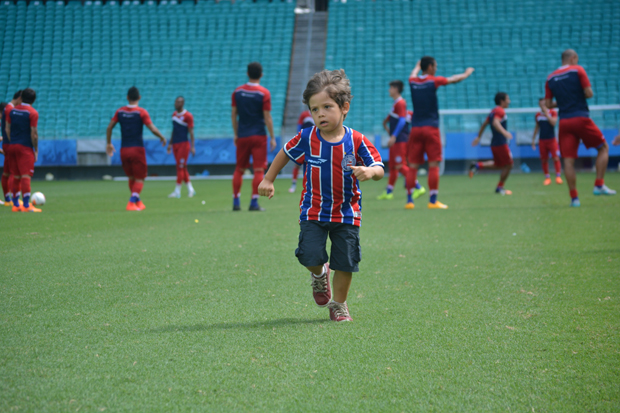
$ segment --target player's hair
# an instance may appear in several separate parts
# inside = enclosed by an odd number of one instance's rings
[[[430,56],[423,56],[420,61],[420,66],[423,72],[424,72],[431,66],[436,63],[436,59]]]
[[[179,98],[185,100],[184,96],[180,95],[178,96],[177,96],[175,100],[178,100]]]
[[[22,90],[18,90],[13,96],[13,99],[17,99],[21,97],[22,95]]]
[[[309,101],[311,97],[323,91],[327,93],[329,97],[335,101],[341,109],[347,101],[350,103],[353,97],[351,93],[350,81],[343,68],[338,70],[324,70],[313,75],[311,79],[308,82],[306,88],[303,93],[303,103],[309,107]]]
[[[389,83],[390,88],[391,87],[395,87],[398,90],[399,94],[403,92],[404,86],[403,82],[400,80],[394,80]]]
[[[2,113],[7,105],[7,102],[0,102],[0,113]]]
[[[574,49],[567,49],[562,53],[561,58],[562,62],[566,62],[567,61],[571,58],[577,54]]]
[[[127,93],[127,97],[129,101],[136,101],[140,99],[140,93],[138,88],[134,86],[133,86],[129,88]]]
[[[248,64],[247,68],[247,72],[250,79],[260,79],[263,70],[262,65],[258,62],[252,62]]]
[[[29,104],[33,104],[35,102],[36,98],[36,92],[31,88],[27,88],[22,91],[21,96],[23,103]]]
[[[499,105],[506,99],[507,95],[507,93],[505,92],[497,92],[494,99],[495,103],[495,104]]]

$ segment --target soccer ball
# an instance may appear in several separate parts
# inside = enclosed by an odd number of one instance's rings
[[[419,168],[418,173],[418,175],[422,176],[426,176],[427,174],[427,170],[423,168]]]
[[[38,206],[44,205],[46,201],[46,199],[43,193],[39,192],[35,192],[31,197],[33,205]]]

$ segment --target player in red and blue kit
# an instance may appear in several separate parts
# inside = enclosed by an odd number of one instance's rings
[[[36,92],[30,88],[25,88],[21,95],[22,103],[11,109],[6,118],[6,133],[10,143],[9,153],[11,158],[10,164],[13,177],[13,188],[12,192],[13,212],[42,212],[30,204],[31,186],[31,178],[34,173],[34,165],[38,157],[38,122],[39,114],[32,106],[36,99]],[[21,188],[23,206],[19,202],[19,192]]]
[[[511,133],[507,131],[507,118],[505,110],[510,104],[510,99],[507,93],[503,92],[498,92],[494,100],[497,106],[493,109],[482,124],[477,137],[472,143],[472,147],[478,145],[486,126],[490,124],[492,132],[491,149],[493,156],[493,161],[477,162],[473,162],[470,167],[469,175],[471,179],[477,170],[484,168],[495,169],[501,169],[500,180],[496,188],[495,192],[502,195],[511,195],[512,191],[505,189],[504,184],[510,174],[513,164],[512,154],[507,143],[512,137]]]
[[[616,191],[609,189],[604,183],[604,176],[608,164],[609,148],[602,133],[589,116],[589,110],[586,100],[592,97],[593,93],[589,79],[583,67],[578,65],[578,55],[573,49],[567,49],[562,54],[562,66],[548,76],[545,87],[545,105],[549,108],[557,107],[559,111],[559,143],[561,155],[564,160],[565,173],[571,199],[571,206],[576,207],[580,206],[576,184],[576,173],[574,164],[577,157],[579,145],[582,141],[587,148],[596,148],[598,152],[596,160],[596,178],[593,191],[594,195],[615,195]]]
[[[557,184],[562,184],[561,171],[560,154],[554,128],[558,120],[556,111],[547,109],[544,103],[544,97],[538,101],[542,111],[535,115],[536,124],[532,138],[532,149],[536,150],[536,135],[539,134],[539,146],[541,163],[545,178],[543,185],[547,186],[551,184],[548,160],[549,156],[553,157],[556,175],[555,179]]]
[[[171,137],[168,145],[167,152],[169,155],[173,151],[176,163],[177,177],[175,190],[167,197],[172,198],[180,198],[182,182],[185,182],[188,189],[188,197],[192,197],[196,194],[192,185],[187,167],[187,163],[190,151],[194,157],[195,155],[194,119],[192,114],[184,108],[185,98],[180,95],[175,101],[175,111],[172,116],[172,120],[173,128]]]
[[[349,110],[352,96],[349,81],[343,69],[331,71],[325,70],[314,75],[308,83],[303,95],[304,103],[308,105],[316,126],[302,130],[279,151],[259,188],[259,193],[270,198],[274,195],[274,180],[290,159],[299,165],[305,164],[306,168],[300,204],[300,231],[298,247],[295,254],[299,262],[311,272],[311,282],[315,303],[322,307],[329,306],[331,321],[352,321],[346,301],[354,272],[358,272],[361,255],[359,232],[362,217],[361,192],[358,181],[378,180],[383,177],[384,172],[379,153],[369,140],[360,133],[342,125]],[[327,256],[326,245],[328,236],[331,241],[331,254]],[[333,297],[329,279],[332,269],[335,273],[333,280]]]
[[[435,76],[437,69],[437,61],[432,57],[424,56],[416,65],[410,76],[409,81],[414,111],[407,153],[409,166],[409,182],[416,182],[418,169],[424,162],[425,153],[429,164],[428,173],[428,184],[430,192],[430,201],[427,208],[434,209],[448,209],[447,205],[437,201],[439,178],[439,164],[442,159],[442,146],[439,127],[439,114],[437,94],[437,89],[441,86],[457,83],[467,79],[475,70],[468,67],[464,73],[447,77]],[[424,74],[418,76],[420,68]]]
[[[383,122],[383,126],[390,137],[388,142],[389,154],[389,178],[387,187],[385,192],[377,197],[378,200],[389,200],[393,199],[393,189],[398,177],[399,173],[403,175],[405,179],[405,187],[407,191],[407,203],[405,208],[413,208],[413,200],[426,192],[425,188],[421,187],[417,181],[412,185],[407,181],[409,174],[409,169],[406,164],[407,156],[407,145],[409,136],[412,112],[409,114],[406,107],[406,102],[401,95],[404,88],[403,82],[399,80],[395,80],[389,83],[389,95],[394,101],[393,106],[390,112]]]
[[[22,103],[21,96],[22,91],[20,90],[15,93],[11,102],[0,104],[1,108],[0,112],[1,116],[2,151],[4,154],[4,163],[3,167],[2,180],[1,180],[4,198],[4,205],[9,207],[13,206],[12,200],[13,194],[12,192],[13,188],[13,176],[11,173],[12,156],[10,154],[10,142],[6,130],[6,121],[12,109],[16,106]],[[19,198],[19,193],[17,197]]]
[[[303,129],[313,127],[314,125],[314,121],[312,117],[310,112],[308,110],[301,112],[297,125],[297,132],[299,132]],[[294,164],[292,172],[292,183],[289,189],[289,193],[294,193],[296,189],[296,185],[298,176],[300,169],[300,165]]]
[[[107,147],[106,149],[108,156],[113,156],[115,149],[111,142],[113,128],[119,123],[121,127],[121,151],[120,155],[123,169],[128,179],[131,196],[126,208],[127,211],[140,211],[145,209],[145,205],[141,202],[140,196],[147,173],[147,165],[143,137],[143,126],[145,126],[162,141],[162,146],[166,146],[166,139],[154,125],[147,111],[137,105],[141,97],[138,89],[134,86],[128,90],[127,99],[129,104],[117,110],[109,124],[106,131]]]
[[[267,166],[267,131],[269,132],[271,150],[275,150],[276,144],[271,113],[271,98],[269,90],[259,84],[263,73],[261,64],[257,62],[248,63],[247,72],[249,82],[238,87],[232,95],[232,110],[231,114],[236,150],[236,167],[233,177],[233,211],[240,211],[240,193],[243,181],[243,172],[248,168],[250,156],[252,156],[254,177],[252,185],[252,198],[249,209],[251,211],[263,211],[258,202],[258,187],[264,176],[264,172]]]

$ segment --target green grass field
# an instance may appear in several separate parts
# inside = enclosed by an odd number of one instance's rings
[[[0,411],[162,411],[519,411],[523,412],[620,411],[620,197],[594,197],[591,192],[594,175],[578,176],[582,208],[570,209],[566,185],[543,187],[541,174],[515,175],[507,183],[516,195],[503,197],[492,193],[498,176],[481,174],[471,180],[462,176],[443,177],[439,199],[451,207],[446,211],[427,210],[427,196],[418,200],[416,210],[406,212],[401,178],[395,201],[375,201],[387,181],[364,183],[363,259],[348,300],[354,323],[330,323],[327,310],[314,306],[307,273],[295,259],[299,194],[287,194],[288,180],[278,180],[275,199],[262,201],[266,213],[248,213],[250,181],[243,182],[243,212],[232,213],[229,181],[196,181],[197,198],[167,199],[173,182],[147,182],[143,194],[146,211],[124,212],[129,193],[124,182],[35,182],[32,189],[45,192],[48,202],[42,214],[18,214],[0,206],[2,272],[0,276]],[[606,184],[620,190],[620,174],[609,173]]]

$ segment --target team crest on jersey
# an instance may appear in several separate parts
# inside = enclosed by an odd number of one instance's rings
[[[346,154],[343,159],[342,162],[342,167],[344,171],[352,171],[351,167],[355,165],[356,163],[356,159],[354,155],[350,154]]]

